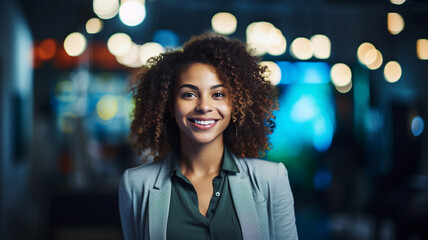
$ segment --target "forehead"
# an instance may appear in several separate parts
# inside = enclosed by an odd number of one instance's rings
[[[179,75],[178,81],[178,85],[187,84],[191,84],[197,86],[203,86],[207,85],[208,86],[215,85],[223,83],[219,77],[217,71],[215,67],[211,65],[202,63],[192,63],[185,68]]]

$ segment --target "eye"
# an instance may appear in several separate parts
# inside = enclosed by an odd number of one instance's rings
[[[226,95],[221,92],[217,92],[213,94],[213,97],[215,98],[219,98],[226,97],[224,96]]]
[[[192,92],[186,92],[188,93],[184,93],[182,96],[182,98],[191,98],[196,97],[196,94]]]

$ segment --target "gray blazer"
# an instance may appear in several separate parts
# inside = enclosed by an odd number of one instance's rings
[[[240,172],[229,176],[229,182],[234,204],[241,227],[244,240],[291,239],[298,239],[295,223],[294,206],[293,198],[289,183],[286,169],[282,163],[275,163],[258,159],[238,158],[232,154],[234,160],[239,168]],[[171,192],[171,183],[170,174],[172,163],[172,153],[162,160],[126,170],[122,177],[119,188],[119,208],[124,236],[126,240],[149,239],[155,240],[166,239],[167,225]]]

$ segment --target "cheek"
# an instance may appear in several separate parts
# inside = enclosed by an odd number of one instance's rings
[[[174,117],[179,118],[181,118],[185,116],[189,111],[189,105],[179,101],[174,104],[173,111]]]
[[[220,107],[219,110],[222,115],[225,119],[230,120],[232,112],[232,106],[225,105],[225,106]]]

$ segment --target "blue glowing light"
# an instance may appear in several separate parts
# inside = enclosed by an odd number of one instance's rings
[[[178,46],[179,44],[179,40],[178,35],[174,32],[170,30],[164,29],[160,30],[158,30],[154,33],[153,40],[153,41],[160,44],[165,48],[174,48]]]
[[[281,70],[282,74],[282,78],[280,84],[305,83],[311,83],[316,84],[325,83],[329,83],[330,79],[330,67],[327,63],[323,62],[293,62],[279,61],[277,63]]]
[[[418,136],[421,135],[424,129],[424,123],[423,119],[419,116],[415,116],[412,120],[411,125],[411,129],[412,133],[414,136]]]
[[[320,152],[323,152],[327,150],[330,146],[332,142],[333,138],[333,131],[334,127],[331,120],[332,119],[320,117],[314,121],[314,128],[313,145],[316,150]]]
[[[335,116],[332,93],[332,89],[330,84],[313,84],[295,83],[288,85],[279,85],[283,90],[279,100],[280,106],[280,110],[275,113],[276,119],[276,127],[270,138],[273,147],[269,153],[269,157],[276,161],[284,158],[297,156],[308,147],[320,152],[326,151],[331,145],[335,129]]]
[[[313,95],[302,95],[293,106],[291,110],[291,119],[296,122],[304,122],[313,119],[318,113],[319,115],[319,109],[317,105],[316,100],[311,96]]]

